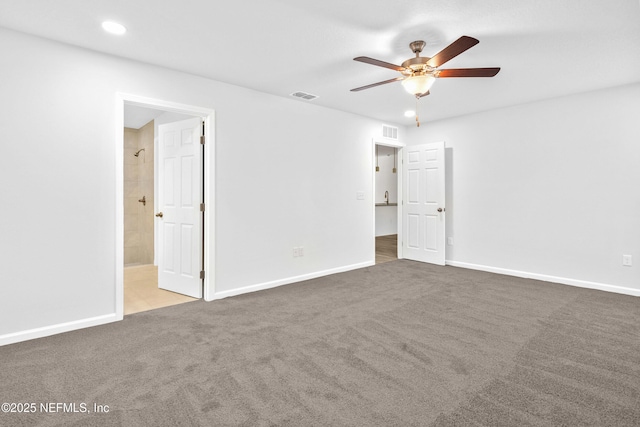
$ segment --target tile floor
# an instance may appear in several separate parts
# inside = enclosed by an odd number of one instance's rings
[[[157,267],[153,265],[142,265],[138,266],[130,266],[124,268],[124,313],[125,315],[188,302],[197,300],[198,299],[157,288],[158,278]]]

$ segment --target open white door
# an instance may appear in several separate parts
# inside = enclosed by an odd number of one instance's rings
[[[159,288],[191,296],[197,298],[202,298],[202,280],[200,276],[202,269],[202,214],[200,208],[202,201],[202,147],[200,143],[200,137],[202,133],[202,121],[199,117],[167,124],[159,125],[158,158],[158,207],[159,211],[156,215],[158,223],[158,284]]]
[[[444,142],[437,142],[404,148],[403,177],[403,219],[402,223],[403,233],[403,257],[408,259],[436,264],[445,265],[445,164],[444,159],[445,151]]]

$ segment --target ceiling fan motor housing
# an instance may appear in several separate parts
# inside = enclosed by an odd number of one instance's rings
[[[419,56],[405,61],[400,65],[405,68],[400,72],[407,76],[417,75],[434,74],[436,70],[435,68],[428,65],[427,62],[432,58],[426,57],[419,57]]]
[[[416,57],[405,61],[400,65],[405,69],[400,72],[406,76],[433,75],[435,76],[436,69],[426,63],[432,58],[426,57],[420,57],[420,54],[426,45],[425,41],[419,40],[410,43],[409,45],[411,49],[416,55]]]

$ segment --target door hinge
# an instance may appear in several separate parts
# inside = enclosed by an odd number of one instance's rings
[[[205,271],[203,270],[201,271],[200,272],[200,279],[204,279],[205,277]]]
[[[205,137],[203,134],[200,138],[200,144],[203,145],[205,144]]]
[[[206,204],[202,203],[200,205],[200,211],[203,212],[205,211],[205,205]]]

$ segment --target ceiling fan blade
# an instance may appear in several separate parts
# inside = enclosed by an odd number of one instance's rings
[[[379,82],[356,88],[350,90],[353,92],[355,92],[374,87],[379,86],[385,84],[391,83],[397,81],[402,80],[406,77],[396,77],[398,78],[391,79],[384,81]]]
[[[401,71],[405,70],[405,68],[400,66],[383,61],[367,57],[361,56],[362,57],[357,57],[353,60],[357,61],[387,68],[397,71]]]
[[[438,78],[464,77],[493,77],[500,71],[500,67],[494,67],[492,68],[475,68],[453,69],[443,69],[438,72]]]
[[[462,36],[428,60],[427,64],[432,67],[438,67],[455,57],[479,43],[479,40],[468,36]]]

